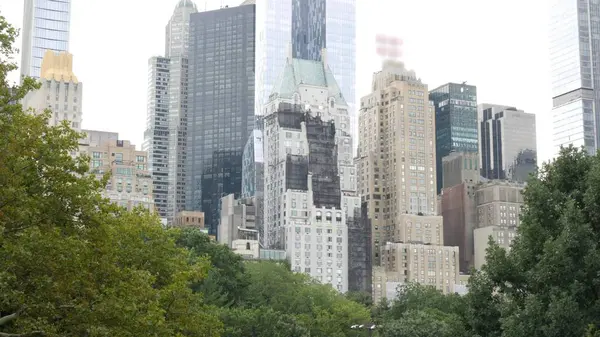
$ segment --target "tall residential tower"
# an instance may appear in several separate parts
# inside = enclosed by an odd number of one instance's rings
[[[55,52],[61,52],[68,51],[69,47],[71,0],[24,0],[24,7],[22,37],[21,58],[21,77],[28,76],[39,78],[41,74],[42,61],[47,50],[51,50]]]
[[[198,11],[195,5],[191,0],[180,0],[176,6],[172,15],[165,29],[165,57],[152,57],[148,62],[148,111],[147,126],[144,136],[143,150],[148,151],[150,166],[154,182],[153,191],[156,207],[160,216],[171,222],[176,214],[185,208],[185,166],[184,162],[186,154],[188,101],[188,48],[190,15]]]
[[[285,249],[293,271],[305,273],[344,292],[348,290],[348,273],[350,241],[348,235],[348,222],[360,217],[360,202],[356,188],[356,170],[353,162],[348,105],[327,63],[327,50],[321,50],[321,61],[289,58],[270,98],[264,122],[264,223],[265,241],[268,247]]]
[[[381,266],[390,277],[401,282],[417,282],[433,286],[445,292],[450,292],[458,277],[458,247],[443,247],[443,228],[442,217],[437,215],[435,130],[436,126],[434,106],[429,100],[428,86],[418,79],[414,71],[406,69],[402,62],[386,61],[382,70],[373,75],[372,92],[361,99],[359,122],[358,171],[360,193],[363,201],[367,203],[368,215],[372,226],[373,262]]]

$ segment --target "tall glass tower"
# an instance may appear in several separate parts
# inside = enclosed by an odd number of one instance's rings
[[[600,11],[600,5],[597,1],[583,0],[551,0],[550,42],[551,75],[553,103],[553,144],[557,154],[560,147],[572,144],[577,147],[584,146],[589,153],[595,153],[600,143]]]
[[[40,74],[42,60],[47,50],[52,50],[56,52],[68,51],[69,47],[71,0],[24,0],[24,7],[21,56],[21,77],[28,76],[39,78]]]
[[[435,108],[436,152],[436,167],[441,169],[443,156],[447,156],[452,152],[478,152],[478,128],[477,105],[477,91],[476,86],[456,83],[447,83],[429,92],[429,100],[433,102]],[[437,193],[439,194],[443,185],[443,174],[442,170],[438,168],[436,177],[437,183]]]
[[[319,60],[321,56],[321,48],[327,48],[327,63],[331,69],[349,106],[353,136],[357,138],[357,112],[355,108],[356,38],[356,0],[265,0],[256,3],[257,40],[256,47],[256,84],[255,113],[259,115],[264,114],[264,106],[273,90],[273,86],[286,65],[286,58],[291,55],[297,58],[312,60]]]

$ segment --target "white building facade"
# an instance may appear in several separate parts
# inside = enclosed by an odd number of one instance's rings
[[[356,187],[356,172],[352,156],[352,138],[350,134],[350,118],[346,101],[327,63],[326,50],[322,61],[313,61],[288,58],[282,75],[277,82],[266,108],[264,139],[264,224],[265,242],[268,247],[285,249],[293,271],[305,273],[322,282],[331,284],[337,290],[344,292],[348,289],[348,218],[355,216],[355,210],[360,208],[360,201]]]

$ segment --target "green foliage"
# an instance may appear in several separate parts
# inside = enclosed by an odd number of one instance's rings
[[[6,75],[16,68],[11,60],[16,31],[0,16],[0,257],[0,336],[220,336],[223,329],[222,321],[203,303],[202,294],[192,291],[191,285],[205,279],[211,265],[207,259],[194,256],[187,250],[176,246],[174,236],[178,234],[163,230],[157,218],[143,211],[126,212],[104,200],[99,193],[102,183],[87,175],[89,158],[81,157],[73,158],[72,153],[78,150],[78,140],[82,137],[65,124],[55,127],[48,126],[49,112],[41,114],[26,113],[18,102],[30,91],[40,86],[27,77],[20,86],[8,83]]]
[[[199,257],[204,256],[209,259],[212,267],[209,272],[208,276],[193,286],[194,290],[205,294],[205,301],[209,304],[220,306],[224,306],[241,305],[249,283],[248,275],[245,274],[244,264],[241,256],[232,252],[228,247],[210,241],[209,237],[196,229],[184,229],[177,240],[177,244],[192,251],[193,255]]]
[[[466,309],[465,299],[456,294],[444,295],[433,287],[421,285],[417,283],[411,283],[399,289],[399,296],[390,303],[384,302],[380,303],[374,311],[376,323],[382,325],[381,332],[384,337],[425,336],[464,336],[468,326],[464,320]]]

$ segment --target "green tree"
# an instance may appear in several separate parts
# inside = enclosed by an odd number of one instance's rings
[[[583,150],[571,147],[562,149],[558,158],[552,162],[543,166],[538,175],[530,180],[524,192],[525,205],[522,211],[518,237],[513,243],[510,253],[493,246],[488,251],[487,264],[483,269],[484,276],[474,278],[470,286],[486,303],[480,315],[474,314],[477,309],[472,300],[471,324],[482,333],[500,327],[503,336],[564,337],[585,335],[589,325],[597,326],[600,322],[600,307],[598,287],[600,283],[600,250],[598,246],[600,238],[600,157],[587,155]],[[495,321],[496,309],[500,314],[499,320]],[[493,290],[494,296],[483,295]]]
[[[189,228],[181,231],[180,235],[177,239],[177,244],[188,249],[193,252],[194,256],[200,257],[204,256],[208,258],[212,266],[207,277],[193,286],[194,290],[205,294],[205,301],[209,304],[220,306],[242,305],[249,283],[249,277],[245,272],[244,262],[241,256],[235,253],[225,246],[211,241],[208,236],[197,229]]]
[[[421,310],[408,310],[400,319],[391,321],[382,326],[382,335],[385,337],[458,337],[465,336],[465,327],[462,323],[460,317],[454,314],[449,314],[436,309],[429,308]]]
[[[222,323],[203,302],[201,293],[193,292],[190,286],[206,277],[210,267],[209,260],[191,255],[186,249],[175,246],[176,233],[163,230],[157,218],[143,211],[128,212],[108,203],[100,194],[101,182],[87,175],[88,158],[71,156],[78,148],[78,140],[82,137],[65,124],[54,127],[48,126],[49,112],[41,114],[26,113],[18,102],[30,91],[39,87],[32,79],[26,78],[21,85],[9,84],[7,74],[17,68],[11,58],[14,53],[13,45],[17,32],[0,16],[0,257],[0,330],[0,336],[124,336],[220,336],[223,329]]]

